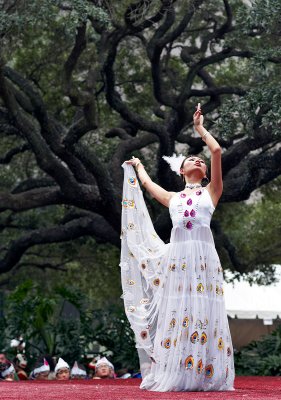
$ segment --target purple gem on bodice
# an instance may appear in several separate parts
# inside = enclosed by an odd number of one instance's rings
[[[189,211],[187,210],[185,210],[184,215],[186,217],[190,216],[189,215]]]
[[[185,198],[186,196],[186,194],[185,193],[181,193],[180,196],[181,198]]]
[[[201,195],[202,193],[201,189],[200,191],[199,189],[197,192],[196,190],[196,195]]]
[[[193,217],[195,217],[196,212],[195,211],[193,208],[190,212],[190,216]]]
[[[192,229],[192,224],[189,220],[186,225],[187,230],[188,229]]]
[[[190,205],[188,206],[192,205],[192,200],[190,197],[187,201],[187,205]]]

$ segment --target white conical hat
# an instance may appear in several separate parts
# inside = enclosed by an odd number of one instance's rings
[[[4,378],[8,375],[12,373],[15,373],[15,370],[13,364],[10,364],[8,368],[2,371],[1,372],[2,377]]]
[[[48,372],[50,371],[50,367],[49,364],[45,358],[44,359],[43,364],[39,367],[34,369],[33,372],[34,375],[38,374],[42,372]]]
[[[55,369],[55,373],[57,373],[60,369],[65,368],[70,369],[69,364],[66,362],[61,358],[59,358],[58,363],[56,365]]]
[[[113,364],[108,361],[106,357],[102,357],[101,360],[100,358],[96,364],[96,369],[102,364],[106,364],[111,368],[114,370],[114,368]]]
[[[79,367],[77,362],[76,360],[71,370],[71,375],[74,376],[80,375],[81,376],[86,376],[86,371],[80,368]]]

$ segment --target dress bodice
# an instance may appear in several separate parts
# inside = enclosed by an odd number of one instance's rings
[[[207,231],[207,241],[211,240],[213,243],[212,235],[210,229],[210,224],[212,215],[215,209],[210,194],[206,188],[202,188],[202,189],[194,191],[188,194],[181,192],[175,194],[170,201],[169,210],[172,221],[173,227],[171,234],[171,242],[191,240],[204,240]]]

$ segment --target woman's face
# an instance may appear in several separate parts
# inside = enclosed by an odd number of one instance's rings
[[[188,176],[192,173],[197,172],[201,179],[205,176],[206,176],[207,167],[204,160],[202,158],[194,156],[191,156],[186,159],[182,168],[181,167],[181,171],[184,175]]]

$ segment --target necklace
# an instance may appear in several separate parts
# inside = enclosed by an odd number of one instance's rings
[[[189,188],[192,189],[196,188],[200,188],[203,186],[200,184],[191,184],[187,183],[185,186],[185,188]]]

